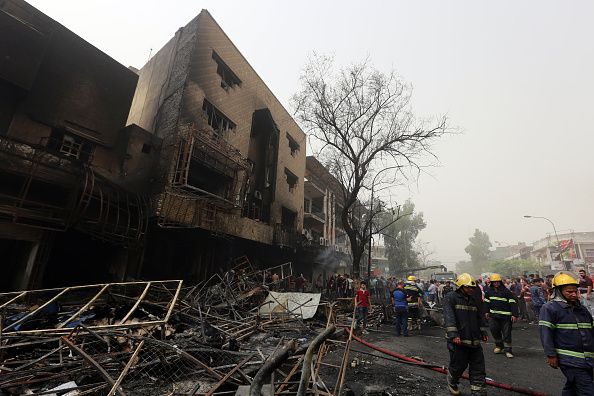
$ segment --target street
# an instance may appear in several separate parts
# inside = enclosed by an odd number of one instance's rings
[[[369,352],[373,355],[351,352],[351,361],[356,358],[362,363],[348,371],[346,384],[356,396],[365,391],[369,394],[416,395],[448,395],[445,375],[420,367],[387,360],[384,355],[354,341],[353,350]],[[538,326],[522,323],[513,327],[513,350],[516,358],[509,359],[502,355],[494,355],[492,340],[482,346],[485,354],[487,377],[499,383],[504,383],[552,395],[559,394],[564,382],[564,377],[560,371],[551,369],[546,365],[538,334]],[[443,329],[438,327],[426,328],[419,333],[414,330],[409,338],[397,337],[393,335],[391,326],[384,325],[378,329],[362,337],[367,341],[383,348],[411,357],[421,358],[428,363],[447,366],[448,362],[448,354]],[[493,395],[508,395],[512,392],[489,386],[486,391]],[[470,394],[468,381],[462,379],[461,390],[463,394]]]

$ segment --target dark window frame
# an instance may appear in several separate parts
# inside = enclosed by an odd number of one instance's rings
[[[213,49],[212,54],[212,58],[217,64],[217,73],[221,78],[221,87],[226,90],[230,88],[234,88],[236,86],[241,87],[242,81],[222,59]]]
[[[292,172],[287,168],[285,168],[285,178],[288,186],[291,193],[294,193],[298,184],[299,178]]]
[[[230,131],[235,132],[236,128],[236,124],[232,121],[211,103],[208,100],[204,99],[202,109],[205,116],[207,120],[208,125],[212,127],[216,134],[221,134]]]
[[[86,163],[90,163],[95,152],[96,144],[78,135],[59,128],[53,128],[47,144],[47,147],[64,157],[80,161]]]
[[[297,156],[297,152],[300,150],[300,146],[298,142],[288,133],[286,133],[286,136],[288,140],[289,144],[290,152],[291,156],[295,157]]]

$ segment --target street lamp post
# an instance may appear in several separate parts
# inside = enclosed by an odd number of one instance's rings
[[[552,225],[556,239],[557,243],[557,250],[559,254],[559,258],[562,259],[561,254],[560,247],[560,243],[555,225],[554,224],[550,219],[545,217],[539,216],[524,215],[523,217],[526,218],[543,219],[547,221]]]

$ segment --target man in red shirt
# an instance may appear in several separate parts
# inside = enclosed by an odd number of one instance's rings
[[[360,288],[357,290],[355,298],[355,304],[357,311],[357,326],[363,325],[363,334],[369,334],[366,330],[367,324],[367,318],[369,310],[371,307],[370,294],[366,287],[366,282],[360,282]]]

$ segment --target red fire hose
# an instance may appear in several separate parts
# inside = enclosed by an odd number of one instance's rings
[[[420,366],[443,374],[447,374],[447,370],[443,368],[428,366],[423,362],[419,360],[405,356],[389,350],[380,347],[366,341],[358,337],[353,334],[353,339],[366,346],[377,351],[402,360],[414,363],[419,363]],[[500,383],[487,379],[485,384],[498,388],[522,394],[536,396],[547,396],[546,394],[528,389],[522,388],[507,384]],[[461,378],[469,379],[468,374],[463,374]]]

